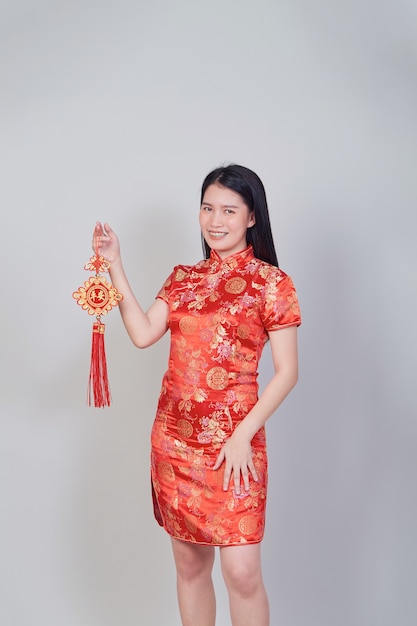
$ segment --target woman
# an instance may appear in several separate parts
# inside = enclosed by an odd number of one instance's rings
[[[301,322],[296,293],[291,279],[279,269],[272,236],[264,187],[255,173],[239,164],[215,169],[205,178],[201,192],[200,223],[205,259],[193,266],[177,265],[146,314],[135,299],[123,269],[118,239],[108,224],[97,224],[94,235],[100,253],[110,262],[112,283],[124,296],[120,309],[125,326],[134,344],[142,349],[156,342],[170,328],[171,344],[168,370],[164,377],[152,434],[152,483],[155,517],[170,535],[176,564],[179,607],[184,626],[213,626],[215,622],[215,598],[211,574],[214,560],[214,547],[219,545],[222,571],[229,595],[232,624],[236,626],[266,626],[270,623],[268,601],[262,578],[260,548],[264,530],[267,477],[267,462],[264,424],[285,398],[297,381],[297,327]],[[269,338],[275,373],[258,399],[257,369],[263,346]]]

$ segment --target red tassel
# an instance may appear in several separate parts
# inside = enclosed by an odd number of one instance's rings
[[[88,390],[88,405],[91,406],[92,395],[94,402],[94,406],[101,408],[106,406],[110,406],[111,401],[111,397],[108,379],[104,339],[105,325],[98,321],[93,324],[91,357],[90,372]]]

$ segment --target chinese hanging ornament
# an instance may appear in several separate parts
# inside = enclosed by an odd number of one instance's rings
[[[95,253],[83,268],[90,271],[95,270],[95,275],[86,280],[83,286],[72,294],[79,305],[91,315],[96,315],[96,320],[93,324],[90,370],[87,397],[88,405],[91,406],[93,400],[94,407],[100,407],[110,406],[111,397],[108,379],[104,338],[105,325],[101,321],[101,317],[105,315],[124,298],[103,276],[99,276],[101,272],[108,272],[110,263],[98,254],[98,248],[96,244]]]

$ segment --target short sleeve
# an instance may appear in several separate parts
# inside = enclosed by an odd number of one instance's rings
[[[180,286],[183,287],[185,279],[189,276],[190,266],[180,265],[175,266],[173,270],[155,297],[163,300],[168,303],[173,291]]]
[[[290,277],[277,268],[273,268],[268,277],[265,286],[263,302],[263,309],[261,312],[261,318],[266,331],[271,331],[293,326],[299,326],[301,323],[301,318],[299,304],[297,294],[293,283]]]
[[[175,267],[174,269],[170,275],[166,280],[161,288],[155,297],[157,299],[161,299],[165,301],[167,304],[169,301],[169,296],[172,286],[174,276],[175,272]]]

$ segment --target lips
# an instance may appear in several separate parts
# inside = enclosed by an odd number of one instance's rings
[[[226,232],[214,231],[208,231],[208,235],[213,238],[216,239],[222,238],[223,237],[227,235],[227,233]]]

